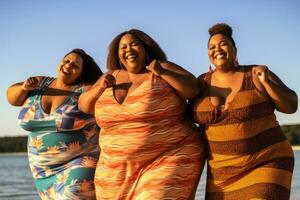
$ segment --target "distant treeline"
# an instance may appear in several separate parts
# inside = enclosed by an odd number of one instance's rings
[[[17,136],[13,137],[0,137],[0,152],[26,152],[27,150],[27,136]]]
[[[26,152],[27,146],[27,136],[18,136],[14,137],[0,137],[0,152]],[[283,131],[284,131],[287,138],[291,145],[300,145],[300,124],[296,124],[294,125],[282,125],[281,127]]]
[[[285,134],[287,138],[291,145],[300,145],[300,124],[297,124],[293,125],[282,125],[281,127]]]

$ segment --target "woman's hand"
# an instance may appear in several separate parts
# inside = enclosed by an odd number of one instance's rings
[[[271,99],[275,106],[276,110],[277,110],[284,113],[292,113],[296,112],[298,103],[298,98],[296,93],[285,85],[276,75],[265,66],[263,65],[259,65],[252,68],[252,73],[253,81],[257,89],[262,93],[266,95]]]
[[[110,73],[104,73],[91,88],[86,91],[80,95],[79,99],[78,104],[79,109],[84,112],[90,114],[94,114],[95,104],[97,100],[107,88],[112,87],[115,83],[116,81],[114,76]]]
[[[192,98],[198,94],[198,85],[197,80],[194,76],[194,75],[189,72],[181,67],[173,63],[166,61],[153,60],[146,68],[148,70],[152,72],[154,76],[159,76],[171,86],[177,93],[184,100]]]
[[[39,87],[39,82],[40,82],[38,78],[36,77],[28,77],[30,78],[26,79],[26,81],[24,81],[22,85],[22,89],[26,91],[31,91],[35,89],[38,89]]]
[[[150,71],[157,76],[162,76],[160,75],[164,74],[165,71],[160,64],[160,61],[159,61],[155,59],[155,60],[152,61],[149,65],[150,66],[146,66],[146,69]]]
[[[42,76],[36,76],[34,77],[30,77],[28,78],[23,82],[16,83],[10,86],[7,90],[7,99],[10,104],[14,106],[22,106],[26,99],[30,91],[37,89],[39,89],[40,85],[40,82],[45,78]]]
[[[268,66],[262,65],[258,66],[252,68],[253,72],[257,77],[262,84],[263,84],[269,81],[269,71],[267,67]]]
[[[99,87],[103,89],[105,89],[111,87],[115,84],[116,81],[114,76],[108,73],[104,73],[99,79],[96,83],[95,86]]]

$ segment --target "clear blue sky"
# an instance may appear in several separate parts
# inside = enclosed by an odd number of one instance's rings
[[[224,1],[178,0],[154,0],[150,1],[134,0],[121,1],[113,0],[102,1],[82,0],[45,1],[35,0],[1,0],[0,5],[0,64],[1,68],[0,79],[0,111],[1,115],[0,126],[0,136],[27,134],[17,124],[16,119],[20,108],[10,106],[6,100],[6,88],[14,83],[25,80],[28,76],[39,75],[56,76],[56,68],[60,60],[65,53],[76,47],[83,48],[93,57],[105,72],[107,47],[114,36],[123,31],[132,28],[137,28],[143,30],[155,39],[166,52],[170,60],[184,67],[196,76],[207,71],[209,64],[207,53],[208,28],[218,22],[225,22],[233,27],[233,36],[236,42],[238,50],[238,56],[240,64],[265,64],[283,80],[286,84],[300,95],[300,67],[299,63],[300,55],[300,0],[253,0],[249,1],[229,0]],[[297,113],[291,115],[277,114],[280,124],[300,123],[300,108]]]

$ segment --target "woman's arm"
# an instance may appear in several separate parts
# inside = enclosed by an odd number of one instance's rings
[[[258,66],[253,68],[252,73],[256,76],[253,76],[253,80],[255,84],[259,90],[262,90],[262,87],[271,99],[274,104],[275,104],[276,110],[277,110],[284,113],[288,113],[290,114],[296,112],[298,104],[298,98],[296,93],[285,85],[273,72],[269,71],[267,67],[265,66]]]
[[[111,87],[114,83],[115,85],[115,79],[111,74],[107,73],[105,73],[98,79],[96,83],[94,83],[91,87],[87,88],[87,91],[86,91],[80,95],[78,103],[78,106],[81,111],[90,114],[94,114],[94,112],[95,104],[97,100],[102,94],[104,92],[106,88]]]
[[[26,80],[23,82],[17,83],[10,86],[7,90],[7,99],[10,104],[14,106],[22,106],[25,101],[27,97],[29,92],[31,91],[39,88],[40,81],[45,77],[39,76],[35,77],[30,77]]]
[[[197,80],[194,75],[193,75],[181,67],[173,63],[169,62],[155,60],[150,63],[150,64],[147,68],[148,70],[153,72],[155,75],[159,76],[163,79],[171,86],[175,89],[179,96],[183,99],[190,99],[194,97],[198,94],[198,85]]]

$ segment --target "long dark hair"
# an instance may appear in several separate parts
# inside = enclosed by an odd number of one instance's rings
[[[142,44],[144,46],[147,56],[147,64],[149,64],[152,60],[157,59],[162,61],[166,61],[167,57],[163,50],[160,47],[155,41],[155,40],[145,33],[144,32],[137,29],[130,29],[119,34],[113,39],[108,48],[107,67],[109,70],[122,69],[119,58],[118,53],[119,44],[122,37],[127,34],[130,34],[137,38]]]
[[[96,82],[103,73],[100,68],[91,56],[86,53],[83,49],[75,48],[64,56],[65,57],[70,54],[73,53],[75,53],[79,55],[83,60],[83,68],[80,77],[75,81],[89,84],[92,84]]]

